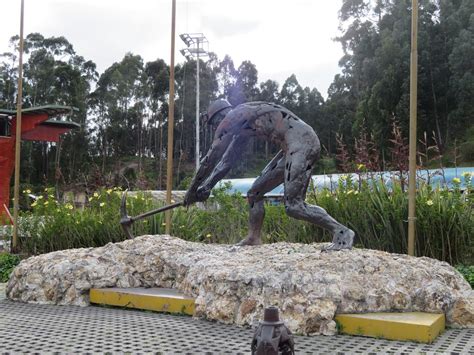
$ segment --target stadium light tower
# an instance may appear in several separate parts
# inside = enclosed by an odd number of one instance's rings
[[[199,115],[200,117],[199,108],[200,87],[199,84],[199,58],[204,57],[208,55],[208,51],[204,47],[204,45],[208,45],[208,41],[206,37],[201,33],[187,33],[179,35],[185,44],[186,44],[187,48],[181,50],[182,55],[186,57],[188,60],[196,56],[196,152],[195,150],[196,158],[196,172],[199,168],[200,160],[200,134]]]

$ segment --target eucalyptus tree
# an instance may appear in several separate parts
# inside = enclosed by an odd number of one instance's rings
[[[184,171],[183,164],[195,161],[196,127],[196,59],[191,59],[177,66],[175,71],[176,75],[177,92],[176,109],[176,125],[175,136],[177,159],[178,163],[177,168],[178,181],[181,179]],[[220,71],[219,62],[217,56],[213,53],[209,53],[207,60],[200,59],[199,85],[200,89],[199,96],[199,103],[200,111],[204,112],[207,108],[210,102],[216,98],[219,94],[219,83],[217,77]],[[210,141],[210,130],[204,125],[200,125],[200,150],[201,152],[206,150]]]
[[[143,87],[145,80],[143,59],[139,56],[127,53],[121,61],[112,64],[99,78],[96,89],[93,94],[97,128],[97,141],[101,146],[102,155],[104,160],[109,157],[141,156],[142,140],[143,113],[144,109],[143,98],[146,92]]]
[[[0,107],[7,109],[14,109],[15,105],[15,97],[17,89],[18,71],[17,73],[16,59],[17,57],[14,53],[6,52],[1,54],[0,55]]]
[[[341,44],[344,54],[339,63],[342,73],[336,76],[330,90],[325,109],[331,115],[336,129],[342,130],[349,139],[363,131],[374,135],[384,151],[391,133],[391,123],[397,119],[405,136],[408,132],[409,104],[409,79],[411,18],[411,0],[343,0],[339,16],[341,33],[337,39]],[[446,0],[419,0],[418,83],[418,124],[420,136],[425,132],[434,139],[429,144],[436,144],[439,151],[443,152],[449,144],[462,136],[463,127],[472,123],[473,66],[472,55],[474,44],[472,25],[474,9],[474,2],[467,0],[450,1]]]
[[[150,115],[147,128],[146,130],[148,134],[147,144],[150,154],[155,160],[155,169],[158,174],[157,188],[161,189],[163,180],[163,169],[164,145],[165,136],[163,135],[165,120],[167,116],[167,105],[166,101],[169,93],[169,67],[163,59],[156,59],[155,61],[147,62],[145,66],[146,82],[145,89],[147,93],[145,96],[147,99],[147,105]]]
[[[281,104],[291,111],[293,111],[297,115],[302,117],[300,110],[301,108],[299,104],[300,102],[300,97],[304,94],[303,89],[299,83],[297,79],[295,74],[291,74],[285,81],[283,85],[279,96]]]
[[[279,96],[279,83],[274,80],[268,79],[268,80],[259,84],[259,91],[258,98],[256,98],[260,101],[279,103],[280,99]]]
[[[28,179],[39,181],[53,177],[70,181],[77,176],[77,171],[84,169],[87,161],[89,138],[87,128],[88,95],[97,75],[95,63],[86,60],[75,52],[71,43],[65,37],[45,37],[38,33],[31,33],[26,36],[24,43],[25,60],[24,69],[24,103],[24,107],[52,104],[58,104],[77,107],[80,111],[74,112],[73,120],[81,124],[81,129],[73,131],[58,144],[63,145],[61,157],[59,155],[60,151],[57,146],[46,143],[30,142],[23,144],[23,148],[27,151],[22,155],[23,159],[24,176]],[[5,53],[1,64],[2,70],[2,100],[9,106],[15,95],[12,87],[16,85],[12,82],[17,79],[16,66],[16,55],[12,53]],[[19,36],[13,36],[10,41],[11,46],[15,52],[18,48]],[[56,169],[54,174],[49,173],[52,168]],[[54,159],[50,159],[50,155],[54,155]]]

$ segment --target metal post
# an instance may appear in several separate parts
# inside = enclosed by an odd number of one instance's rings
[[[200,109],[200,63],[199,59],[201,55],[204,56],[208,55],[208,52],[204,49],[204,45],[208,42],[205,36],[201,33],[186,33],[179,35],[188,48],[182,49],[181,52],[188,60],[193,57],[196,57],[196,117],[195,121],[196,130],[195,134],[196,144],[195,148],[196,166],[196,172],[199,168],[200,164],[200,123],[199,119]]]
[[[171,51],[170,70],[169,89],[170,87],[169,96],[169,103],[168,126],[168,138],[167,161],[167,191],[166,198],[167,204],[171,204],[172,179],[173,169],[173,146],[174,124],[174,71],[175,33],[176,4],[176,0],[172,0],[172,17],[171,40]],[[165,212],[165,217],[166,225],[165,230],[166,234],[170,234],[171,228],[171,211],[169,210]]]
[[[418,25],[417,21],[418,15],[418,0],[412,0],[412,20],[411,43],[410,88],[410,126],[409,149],[409,178],[408,231],[408,255],[415,256],[416,210],[415,212],[416,200],[416,164],[417,110],[417,29]]]
[[[15,165],[14,188],[14,220],[12,244],[12,251],[16,253],[18,246],[18,225],[19,203],[19,193],[20,171],[20,159],[21,137],[22,109],[22,96],[23,64],[23,46],[24,42],[23,38],[24,16],[24,0],[21,0],[20,30],[19,49],[19,65],[18,84],[17,105],[16,122],[15,145]]]
[[[198,171],[200,163],[200,136],[199,113],[199,105],[200,107],[199,100],[200,96],[199,73],[199,44],[200,42],[198,38],[197,41],[197,56],[196,61],[197,63],[196,68],[197,66],[196,77],[196,146],[195,150],[196,158],[196,172]]]

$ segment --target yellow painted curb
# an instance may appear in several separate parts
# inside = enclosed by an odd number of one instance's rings
[[[106,288],[102,289],[90,289],[90,302],[95,304],[115,306],[162,312],[193,315],[195,307],[195,299],[184,295],[173,289],[157,288]]]
[[[445,318],[444,314],[438,314],[418,312],[408,312],[404,313],[379,313],[357,314],[338,314],[335,318],[341,333],[388,339],[393,340],[412,341],[426,343],[431,343],[445,328]]]

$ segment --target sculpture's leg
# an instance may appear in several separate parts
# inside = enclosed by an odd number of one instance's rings
[[[332,250],[349,249],[353,246],[354,232],[338,222],[332,217],[321,207],[305,203],[305,198],[308,185],[311,178],[312,167],[316,159],[317,154],[312,153],[310,149],[302,149],[299,151],[294,151],[293,154],[287,156],[285,167],[285,208],[288,215],[292,217],[310,222],[330,231],[333,235],[333,243],[325,250]]]
[[[240,245],[258,245],[262,243],[261,238],[261,231],[263,223],[265,211],[264,208],[264,194],[272,190],[283,182],[284,176],[284,170],[285,158],[283,153],[281,150],[264,169],[259,177],[255,181],[247,194],[249,206],[249,232],[246,238],[237,244]]]

